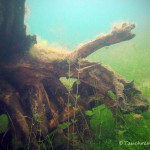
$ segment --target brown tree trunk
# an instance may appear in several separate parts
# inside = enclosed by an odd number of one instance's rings
[[[34,60],[26,56],[28,50],[31,44],[35,42],[35,37],[27,36],[25,32],[24,19],[24,0],[10,0],[9,3],[4,0],[0,0],[0,39],[0,54],[1,58],[0,67],[0,112],[8,114],[10,121],[10,130],[13,136],[19,143],[18,147],[26,144],[28,149],[40,149],[37,140],[45,137],[50,132],[57,128],[58,134],[62,136],[62,139],[68,140],[65,133],[60,126],[60,124],[71,120],[76,114],[76,117],[81,117],[81,113],[85,119],[84,111],[92,108],[95,100],[101,104],[105,104],[112,112],[115,116],[116,109],[120,109],[124,113],[128,113],[132,111],[144,111],[148,109],[148,106],[145,101],[140,96],[140,91],[134,86],[133,82],[130,83],[105,66],[99,64],[86,61],[87,60],[78,61],[78,58],[84,58],[98,49],[113,44],[131,39],[135,36],[130,31],[136,26],[133,24],[125,23],[119,28],[115,28],[112,32],[99,37],[96,39],[78,48],[78,49],[67,56],[61,61],[56,61],[45,63]],[[77,78],[78,82],[74,83],[73,88],[73,92],[69,93],[68,89],[59,81],[60,77]],[[113,100],[108,93],[111,91],[117,96],[116,100]],[[70,122],[70,131],[75,132]],[[80,122],[84,122],[84,120]]]

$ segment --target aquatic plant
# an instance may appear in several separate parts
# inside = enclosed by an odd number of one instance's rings
[[[6,114],[2,114],[1,116],[0,114],[0,134],[6,132],[7,128],[8,130],[9,124],[9,120],[7,115]]]

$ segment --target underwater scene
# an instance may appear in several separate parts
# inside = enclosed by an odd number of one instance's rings
[[[150,57],[150,0],[54,0],[0,0],[0,150],[150,150],[150,145]]]

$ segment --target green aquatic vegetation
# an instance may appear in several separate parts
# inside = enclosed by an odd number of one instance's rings
[[[108,108],[107,109],[105,105],[100,105],[102,106],[99,106],[93,109],[93,112],[94,114],[91,119],[90,122],[92,130],[95,135],[96,139],[99,140],[105,139],[109,137],[112,137],[113,135],[113,131],[115,128],[114,119],[112,114],[110,110]],[[111,127],[110,125],[111,123]]]
[[[59,79],[67,89],[68,91],[72,91],[73,84],[78,80],[75,78],[71,78],[71,77],[67,79],[66,77],[62,77]]]
[[[9,119],[7,115],[6,114],[2,114],[1,116],[0,114],[0,133],[3,133],[8,129],[9,125]]]
[[[68,115],[68,121],[64,123],[63,126],[64,127],[66,127],[62,129],[64,130],[66,128],[68,130],[67,137],[68,141],[67,145],[67,149],[71,148],[70,147],[70,146],[74,149],[78,147],[77,145],[81,142],[77,139],[79,139],[79,137],[83,140],[82,134],[85,134],[83,133],[79,133],[77,125],[78,119],[76,117],[76,113],[77,109],[82,117],[82,119],[86,122],[81,125],[83,126],[87,126],[84,128],[89,128],[87,124],[87,121],[85,117],[83,112],[82,112],[78,106],[78,102],[80,98],[79,92],[80,80],[80,72],[81,74],[80,64],[82,60],[83,59],[78,59],[78,67],[76,68],[77,74],[77,78],[72,78],[73,75],[71,71],[71,61],[69,60],[67,60],[68,66],[67,78],[65,77],[61,77],[60,80],[65,86],[67,89],[68,100],[67,104],[68,108],[68,113],[70,109],[69,107],[72,107],[73,111],[74,109],[73,115],[73,119],[70,119]],[[70,98],[73,98],[73,104],[70,104]],[[73,86],[75,86],[76,91],[72,91]],[[70,141],[71,141],[75,144],[71,145],[70,145]],[[72,132],[70,132],[70,131],[70,124],[72,129]],[[79,147],[81,148],[80,145]],[[61,124],[60,126],[62,126]],[[84,130],[83,132],[85,132]],[[67,125],[69,126],[66,126]]]
[[[116,141],[114,140],[116,139],[115,132],[115,121],[113,116],[111,112],[105,105],[101,105],[101,106],[96,107],[91,110],[86,111],[85,113],[86,115],[91,117],[90,121],[90,125],[92,130],[93,138],[90,142],[88,139],[85,143],[85,149],[90,150],[92,150],[92,146],[95,149],[103,149],[101,150],[108,149],[113,149]]]
[[[121,141],[129,141],[134,142],[141,141],[149,141],[150,137],[150,131],[149,133],[150,124],[150,120],[149,116],[150,112],[148,111],[141,114],[136,114],[132,113],[132,114],[125,115],[121,114],[118,110],[117,118],[114,117],[111,112],[105,105],[101,105],[90,110],[85,111],[85,115],[90,119],[90,125],[92,132],[92,138],[88,138],[88,137],[84,140],[84,144],[83,149],[92,150],[100,149],[103,150],[107,149],[108,150],[143,150],[148,149],[148,146],[134,146],[136,145],[129,146],[124,144],[122,145],[118,143]],[[150,97],[149,92],[150,87],[149,80],[145,79],[142,78],[147,75],[141,76],[140,75],[145,73],[146,75],[149,71],[142,72],[144,68],[138,68],[142,65],[134,65],[137,62],[133,60],[132,61],[128,63],[133,63],[135,68],[134,70],[141,70],[141,73],[134,78],[133,74],[133,70],[131,70],[131,66],[129,66],[128,71],[123,74],[127,79],[135,79],[135,83],[136,87],[138,85],[139,89],[144,93],[142,94],[148,98]],[[116,96],[112,91],[108,91],[108,96],[114,100],[116,100]],[[79,86],[80,84],[80,80],[76,79],[73,79],[72,85],[79,81]],[[127,95],[130,97],[135,94],[135,93],[131,91],[131,95]],[[123,72],[122,68],[119,69]],[[96,95],[94,99],[97,99]],[[75,96],[77,98],[78,98],[76,94]],[[120,73],[118,67],[118,71]],[[95,86],[96,88],[96,84],[95,82]]]
[[[69,122],[65,122],[61,124],[59,124],[59,125],[62,130],[66,129],[72,124]]]
[[[129,146],[124,144],[122,145],[118,142],[123,141],[127,141],[134,142],[141,141],[139,142],[145,141],[149,141],[150,137],[150,131],[149,133],[150,124],[149,111],[142,113],[141,115],[132,113],[133,114],[123,115],[118,111],[115,118],[111,111],[104,105],[102,105],[89,110],[85,111],[85,115],[90,119],[90,125],[92,133],[92,137],[87,137],[83,141],[84,144],[82,148],[78,147],[79,149],[96,150],[106,150],[104,149],[111,150],[143,150],[148,149],[148,146],[134,146],[136,145]],[[150,97],[150,83],[148,78],[150,71],[147,69],[145,69],[148,60],[146,58],[141,64],[137,63],[141,57],[133,56],[132,49],[130,55],[136,60],[128,58],[128,62],[122,59],[115,59],[116,55],[112,55],[112,62],[110,58],[109,60],[110,66],[117,72],[122,75],[127,79],[131,81],[134,79],[136,86],[142,91],[144,96],[148,98]],[[66,73],[67,77],[61,77],[60,80],[66,87],[68,91],[68,102],[66,105],[75,109],[77,107],[77,103],[80,96],[78,93],[78,86],[80,86],[80,76],[78,78],[72,78],[73,75],[71,71],[71,62],[72,61],[68,60],[68,72]],[[68,121],[60,124],[60,128],[65,131],[68,130],[67,136],[68,138],[68,150],[71,146],[69,144],[70,140],[74,140],[74,141],[78,140],[78,133],[74,132],[75,133],[70,133],[69,126],[74,125],[79,121],[76,118],[76,114],[74,114],[74,119],[68,119]],[[55,133],[44,141],[40,141],[44,150],[46,148],[47,144],[52,145],[53,137],[59,131],[55,130]],[[115,93],[112,91],[107,91],[107,95],[115,101],[117,100]],[[95,87],[94,89],[95,95],[94,99],[98,101],[99,97],[96,97],[96,85],[99,83],[94,83]],[[76,85],[76,93],[72,95],[72,89],[73,85]],[[70,96],[74,96],[74,104],[70,104]],[[135,94],[134,91],[131,91],[128,97],[132,97]],[[79,76],[80,74],[80,66],[75,70],[77,70]],[[120,66],[116,65],[118,62],[116,61],[121,61]],[[82,138],[82,133],[80,133],[81,140],[84,136]],[[126,56],[129,56],[128,52]],[[138,55],[137,53],[133,55]],[[136,73],[138,70],[138,74]],[[60,139],[60,143],[62,142]]]
[[[93,111],[89,110],[88,110],[84,112],[86,113],[85,114],[90,117],[94,115]]]
[[[59,133],[58,129],[56,129],[51,132],[52,133],[47,134],[45,138],[44,139],[40,139],[38,142],[40,146],[41,150],[46,150],[51,149],[49,150],[54,150],[55,148],[54,143],[53,145],[54,136]],[[67,130],[72,123],[71,122],[67,123],[69,122],[65,122],[61,124],[59,124],[59,128],[63,130]],[[63,144],[61,138],[60,139],[58,136],[57,141],[59,144]],[[69,136],[68,134],[69,138],[71,137],[70,133]]]
[[[140,142],[149,142],[150,136],[150,129],[149,131],[150,123],[150,118],[149,111],[141,114],[135,114],[133,113],[126,115],[121,114],[121,112],[116,112],[117,117],[115,119],[111,112],[105,105],[101,105],[101,106],[96,107],[91,110],[86,111],[85,114],[91,118],[90,121],[90,125],[92,129],[93,138],[94,139],[85,141],[85,149],[90,150],[92,150],[92,147],[94,147],[94,150],[99,148],[99,149],[103,150],[107,149],[108,150],[130,150],[128,149],[137,150],[144,150],[149,148],[149,145],[145,146],[140,146],[132,145],[130,146],[126,144],[125,146],[125,142],[127,141],[135,143],[139,141]],[[119,143],[124,142],[124,144]]]
[[[38,112],[38,103],[36,99],[34,99],[34,103],[32,109],[32,117],[27,116],[23,116],[26,118],[30,120],[31,122],[30,131],[28,139],[28,143],[26,145],[26,149],[27,149],[29,150],[31,145],[32,139],[35,135],[35,138],[38,134],[38,141],[41,147],[44,145],[43,140],[41,140],[42,136],[42,131],[41,127],[42,121],[42,114]]]
[[[54,150],[55,147],[53,145],[53,138],[54,136],[57,132],[57,130],[55,130],[49,134],[45,135],[47,136],[42,140],[39,140],[38,142],[40,146],[40,149],[42,150],[46,150],[51,149],[49,150]]]
[[[109,97],[115,101],[117,100],[117,98],[116,96],[112,91],[108,91],[107,94]]]
[[[132,114],[125,115],[124,118],[126,122],[125,123],[122,127],[122,130],[121,129],[118,133],[118,141],[126,141],[132,143],[141,142],[148,142],[150,138],[150,133],[148,127],[148,121],[147,123],[146,119],[143,114],[136,114],[132,113]],[[119,144],[118,147],[120,149],[127,149],[129,148],[135,150],[145,150],[149,148],[149,145],[130,145],[123,143],[125,144]],[[122,131],[122,132],[120,135],[120,131]],[[147,114],[147,112],[144,113]]]
[[[111,50],[110,48],[106,50],[105,48],[102,50],[94,53],[87,58],[90,59],[90,60],[103,63],[111,67],[114,71],[118,73],[128,80],[130,81],[134,80],[135,86],[139,88],[138,89],[142,91],[142,95],[148,99],[150,104],[150,77],[149,79],[150,71],[149,67],[150,61],[149,57],[150,55],[150,50],[148,44],[146,48],[145,44],[141,45],[140,44],[134,45],[135,46],[130,45],[130,48],[125,46],[122,42],[120,45],[115,46],[111,46]],[[113,134],[111,138],[110,136],[110,141],[112,141],[112,145],[113,147],[109,149],[126,150],[148,150],[150,146],[129,146],[124,144],[122,145],[119,144],[119,141],[129,141],[133,142],[138,141],[146,141],[148,142],[150,138],[150,112],[149,110],[145,112],[144,111],[141,115],[139,114],[133,114],[123,115],[119,114],[122,121],[116,120],[115,127],[116,125],[116,129],[113,130]],[[94,140],[91,144],[92,145],[93,143],[93,147],[97,145],[102,145],[101,150],[103,150],[107,142],[99,142]],[[101,117],[100,115],[97,120],[98,121],[91,122],[91,124],[99,124],[99,121]],[[108,120],[108,122],[109,126],[111,126],[115,124],[113,123]],[[134,92],[134,91],[129,94],[128,96],[131,97]],[[95,134],[97,135],[101,135],[101,131],[97,131],[100,132]],[[105,141],[105,137],[101,136],[101,140],[102,139]],[[113,139],[114,135],[116,135],[116,139]],[[96,117],[93,115],[92,114],[92,119]],[[109,93],[111,96],[109,97],[113,96]],[[133,43],[128,43],[131,44]]]

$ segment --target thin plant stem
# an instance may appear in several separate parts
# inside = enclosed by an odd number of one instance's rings
[[[69,125],[70,120],[69,115],[69,108],[70,102],[71,88],[70,78],[71,76],[71,64],[70,60],[66,61],[68,62],[68,75],[69,85],[68,92],[67,105],[68,116],[67,121]],[[68,125],[68,129],[67,133],[68,131],[67,136],[68,136],[67,139],[67,150],[69,150],[70,144],[70,136],[69,138],[70,134],[70,129]]]
[[[17,135],[16,137],[16,132],[15,127],[11,118],[8,112],[6,111],[7,114],[11,122],[13,129],[14,129],[15,137],[16,139]]]

